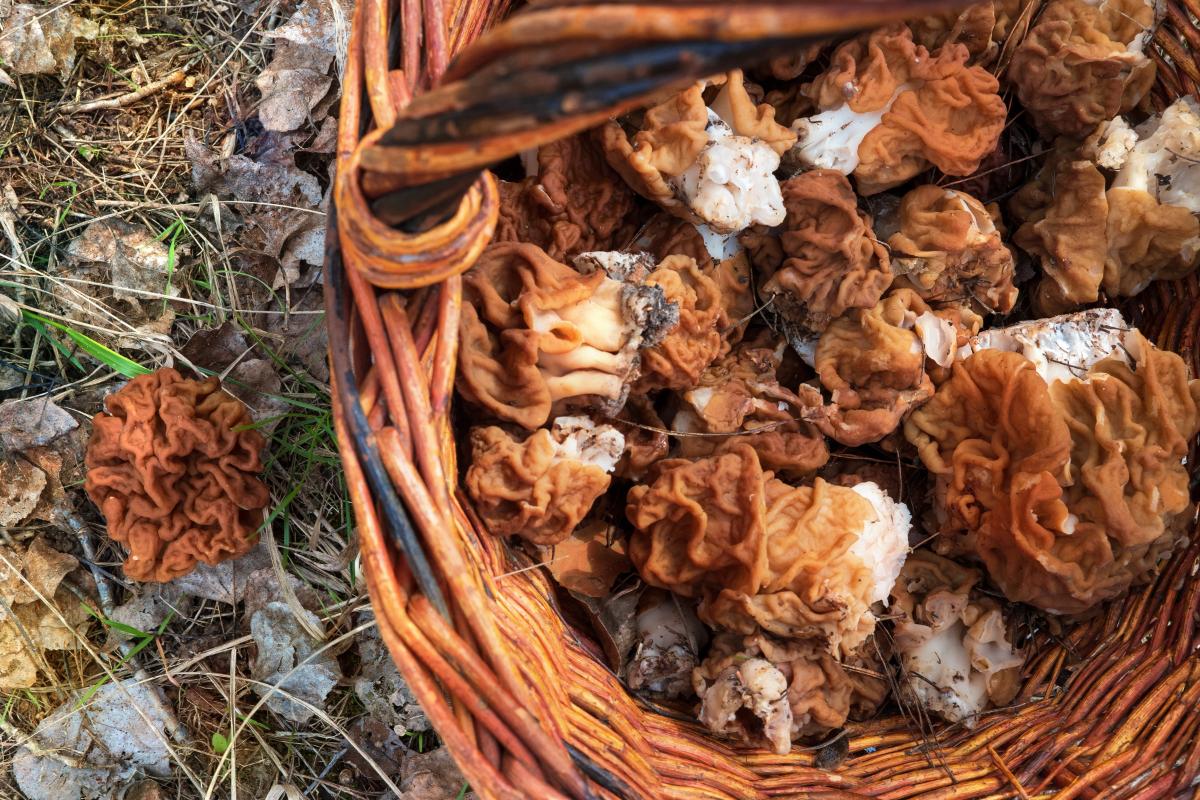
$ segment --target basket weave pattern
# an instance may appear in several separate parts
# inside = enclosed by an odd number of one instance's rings
[[[844,760],[827,770],[829,749],[778,756],[712,740],[695,723],[658,710],[632,696],[559,614],[551,578],[485,532],[460,490],[450,413],[462,292],[462,278],[492,236],[499,208],[495,178],[480,168],[522,150],[579,131],[642,102],[649,94],[846,27],[869,27],[899,16],[914,16],[933,4],[859,3],[624,4],[540,3],[501,24],[509,3],[462,0],[359,0],[351,35],[338,143],[339,165],[328,243],[326,289],[338,433],[372,604],[392,655],[476,793],[485,798],[631,797],[642,798],[876,797],[880,798],[1085,797],[1191,797],[1200,769],[1200,575],[1200,537],[1176,555],[1155,583],[1114,602],[1087,622],[1035,635],[1021,691],[1011,707],[986,714],[972,731],[959,727],[923,734],[901,716],[850,726]],[[1178,352],[1200,375],[1200,281],[1193,277],[1152,287],[1122,309],[1158,346]],[[1160,75],[1152,100],[1161,107],[1183,93],[1197,93],[1200,0],[1173,2],[1153,48]],[[521,96],[523,73],[553,77],[531,97]],[[660,68],[646,83],[632,80],[651,54]],[[718,43],[695,56],[688,46],[710,40]]]

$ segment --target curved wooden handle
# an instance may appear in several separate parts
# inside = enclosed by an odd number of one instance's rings
[[[711,2],[633,4],[574,2],[536,5],[490,32],[454,59],[441,86],[412,100],[388,126],[365,136],[357,156],[362,168],[383,177],[390,190],[430,183],[491,165],[520,152],[578,132],[648,102],[657,95],[727,69],[761,62],[827,36],[878,26],[905,17],[918,16],[957,5],[946,0],[907,2],[900,0],[809,0],[805,2]],[[392,213],[404,205],[394,200],[374,206]]]

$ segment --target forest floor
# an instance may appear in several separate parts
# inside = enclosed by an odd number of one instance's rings
[[[0,798],[119,800],[182,798],[457,798],[468,793],[379,642],[365,593],[332,427],[322,305],[321,262],[341,70],[352,0],[118,0],[21,4],[0,0],[0,509]],[[193,376],[217,375],[247,404],[267,442],[264,478],[272,494],[260,545],[243,559],[163,584],[139,583],[124,576],[125,551],[106,536],[104,521],[83,490],[83,448],[105,397],[137,375],[165,366]]]

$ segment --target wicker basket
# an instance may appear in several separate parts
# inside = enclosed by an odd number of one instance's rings
[[[349,47],[338,146],[339,166],[328,242],[326,288],[338,433],[371,599],[390,652],[476,793],[487,798],[1031,797],[1194,797],[1200,769],[1200,628],[1200,537],[1178,554],[1153,585],[1135,591],[1060,637],[1046,630],[1036,635],[1020,693],[1012,706],[986,715],[973,730],[953,727],[922,735],[900,716],[853,726],[838,745],[779,756],[712,740],[696,725],[632,697],[559,614],[552,579],[485,533],[460,490],[450,410],[464,272],[492,236],[499,206],[495,179],[481,168],[525,149],[581,130],[639,104],[652,92],[770,56],[822,35],[921,14],[934,3],[784,2],[535,3],[506,21],[507,0],[358,0]],[[1155,284],[1124,310],[1161,347],[1179,352],[1200,375],[1200,284],[1195,276],[1174,284]],[[1159,106],[1198,88],[1199,0],[1172,2],[1153,49],[1160,75],[1152,100]]]

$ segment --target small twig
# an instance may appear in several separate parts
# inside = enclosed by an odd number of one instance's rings
[[[616,417],[608,417],[609,421],[615,426],[624,425],[675,438],[718,438],[744,436],[772,430],[784,425],[794,424],[803,420],[797,419],[779,420],[751,428],[738,430],[730,432],[698,432],[676,431],[640,423]]]
[[[58,111],[63,114],[74,114],[121,108],[131,105],[170,86],[183,82],[187,77],[185,71],[181,69],[173,72],[164,78],[150,83],[135,91],[115,97],[80,103],[70,103],[60,106]]]
[[[161,637],[156,636],[154,640],[160,659],[163,669],[164,675],[169,682],[178,688],[183,688],[179,681],[172,676],[166,654],[161,641]]]
[[[110,620],[114,618],[115,609],[110,584],[104,573],[96,563],[95,550],[91,537],[91,532],[87,525],[75,514],[69,514],[66,521],[69,527],[75,532],[84,554],[87,565],[96,585],[97,596],[105,619]],[[138,653],[134,651],[134,643],[126,638],[117,647],[124,661],[132,667],[134,679],[142,683],[151,682],[151,678],[141,665]],[[159,702],[168,733],[179,742],[186,737],[186,732],[172,709],[164,702]]]
[[[1015,789],[1021,800],[1029,800],[1029,796],[1020,781],[996,751],[990,743],[985,746],[997,767]]]
[[[349,751],[351,745],[344,745],[326,764],[320,773],[314,778],[306,789],[304,796],[311,796],[318,786]]]

